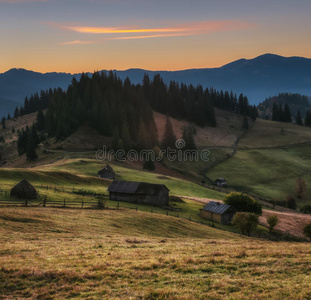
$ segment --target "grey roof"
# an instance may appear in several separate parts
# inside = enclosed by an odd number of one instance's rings
[[[217,181],[226,182],[225,178],[218,178],[214,181]]]
[[[137,182],[119,181],[113,181],[109,187],[108,190],[110,192],[118,192],[131,194],[135,194],[139,185],[139,183]]]
[[[213,201],[210,201],[203,209],[204,211],[208,211],[213,213],[220,214],[220,215],[226,212],[230,209],[234,210],[234,208],[233,208],[229,205]]]
[[[111,185],[109,186],[108,191],[111,192],[115,192],[131,194],[135,194],[135,193],[139,194],[143,194],[156,195],[163,187],[167,189],[168,190],[166,186],[161,184],[156,184],[140,182],[120,181],[113,181]]]

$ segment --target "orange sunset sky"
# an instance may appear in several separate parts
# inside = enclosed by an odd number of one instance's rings
[[[298,56],[311,57],[311,37],[310,33],[311,23],[311,0],[290,1],[286,0],[264,0],[260,1],[232,0],[205,1],[199,0],[188,1],[178,0],[153,1],[149,0],[7,0],[0,0],[0,36],[1,40],[0,57],[0,72],[4,72],[12,68],[23,68],[41,72],[64,72],[73,73],[107,69],[125,70],[131,68],[140,68],[152,70],[177,70],[195,68],[206,68],[219,67],[234,60],[242,58],[252,58],[265,53],[271,53],[287,56]]]

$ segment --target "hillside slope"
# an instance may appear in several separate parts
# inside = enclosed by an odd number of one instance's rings
[[[232,157],[208,171],[207,176],[212,178],[216,177],[225,177],[229,185],[239,190],[255,194],[265,198],[285,201],[287,195],[295,195],[295,183],[298,177],[303,177],[307,183],[308,191],[308,196],[311,192],[311,188],[308,184],[311,180],[311,175],[310,171],[311,165],[311,129],[296,125],[262,120],[258,119],[250,130],[240,140],[238,145],[236,154]],[[299,206],[309,202],[309,196],[304,201],[297,202]]]
[[[193,299],[280,299],[308,299],[311,295],[310,265],[311,261],[310,248],[307,243],[279,243],[241,238],[236,235],[176,218],[132,211],[51,209],[47,208],[0,208],[0,268],[0,298],[51,298],[62,299],[66,298],[153,299]]]

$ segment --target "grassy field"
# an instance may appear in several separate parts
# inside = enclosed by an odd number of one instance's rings
[[[311,128],[297,125],[279,122],[257,119],[252,127],[240,141],[237,148],[243,149],[266,148],[277,147],[291,145],[306,143],[311,143]]]
[[[79,299],[261,299],[309,299],[311,295],[311,280],[310,276],[311,254],[310,246],[306,243],[277,243],[247,238],[184,220],[140,212],[105,210],[79,210],[44,208],[0,208],[0,299]]]
[[[299,206],[310,202],[311,197],[311,187],[308,183],[311,182],[311,129],[296,125],[262,120],[258,119],[250,130],[239,141],[236,154],[229,159],[217,165],[208,171],[207,176],[210,178],[225,177],[229,185],[242,191],[249,192],[264,198],[284,201],[288,195],[295,195],[295,184],[298,177],[303,177],[307,184],[308,191],[308,195],[304,201],[297,202]]]
[[[253,193],[269,199],[274,199],[285,200],[287,195],[295,195],[295,184],[298,177],[303,177],[307,184],[308,191],[308,195],[311,195],[311,187],[308,183],[311,182],[311,175],[310,171],[311,165],[311,146],[304,146],[300,147],[280,149],[240,150],[233,157],[209,171],[207,175],[211,177],[225,177],[230,185],[247,192]]]
[[[176,195],[201,197],[206,198],[223,199],[224,194],[207,188],[201,185],[196,184],[192,182],[168,176],[164,176],[153,172],[147,172],[140,169],[131,169],[122,163],[112,162],[108,162],[113,168],[116,173],[116,180],[140,181],[161,184],[165,184],[169,189],[171,194]],[[92,189],[100,191],[105,190],[110,183],[109,181],[101,180],[97,178],[97,173],[105,164],[105,162],[88,159],[73,159],[69,160],[60,161],[54,164],[37,167],[31,170],[38,174],[54,174],[55,172],[58,174],[64,174],[61,176],[73,176],[72,181],[67,181],[69,186],[76,180],[81,180],[80,184],[86,188]],[[39,175],[36,182],[41,183]],[[0,177],[1,175],[1,168],[0,170]],[[92,187],[93,184],[96,187]]]

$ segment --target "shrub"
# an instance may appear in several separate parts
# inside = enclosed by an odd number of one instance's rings
[[[274,227],[278,224],[279,220],[277,216],[278,215],[272,215],[267,217],[267,222],[269,226],[269,230],[270,234],[272,232]]]
[[[255,213],[243,212],[238,212],[238,214],[237,212],[233,218],[232,223],[235,227],[236,227],[241,231],[243,235],[245,235],[249,236],[252,230],[256,229],[256,228],[259,223],[259,217]]]
[[[248,195],[243,193],[233,192],[232,192],[226,196],[224,200],[225,203],[232,206],[239,212],[249,212],[254,213],[258,215],[262,215],[262,206],[254,199]]]
[[[303,213],[311,213],[311,205],[305,205],[299,210]]]
[[[311,222],[309,223],[305,226],[304,225],[303,231],[304,235],[311,240]]]
[[[286,199],[286,205],[288,208],[293,209],[295,210],[296,208],[296,201],[294,197],[290,195],[288,195]]]
[[[151,171],[154,171],[155,169],[155,165],[154,163],[151,159],[146,161],[145,162],[143,166],[143,169]]]

